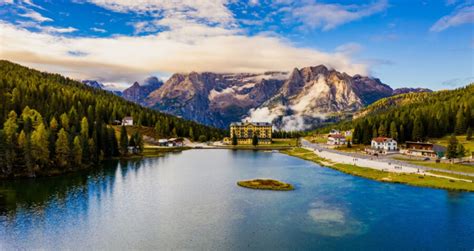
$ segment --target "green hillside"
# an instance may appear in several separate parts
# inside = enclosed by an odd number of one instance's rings
[[[135,123],[145,126],[156,128],[158,136],[177,136],[197,138],[218,139],[223,136],[224,131],[202,125],[158,112],[127,101],[109,92],[86,86],[81,83],[59,75],[41,72],[6,61],[0,60],[0,176],[27,175],[31,176],[43,173],[61,172],[88,166],[95,164],[102,158],[117,156],[124,152],[124,142],[117,142],[111,123],[126,116],[133,116]]]
[[[438,138],[455,133],[456,135],[466,134],[469,128],[474,129],[474,83],[465,87],[452,90],[447,90],[430,93],[418,93],[404,94],[379,100],[361,111],[351,120],[347,120],[318,129],[317,133],[326,132],[332,128],[337,128],[345,130],[354,129],[353,139],[355,143],[369,144],[371,139],[378,136],[387,136],[395,138],[400,142],[404,142],[410,140],[424,140],[428,138]]]

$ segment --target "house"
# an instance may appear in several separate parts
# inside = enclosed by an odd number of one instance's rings
[[[168,147],[180,147],[184,146],[184,140],[181,138],[170,138],[168,141]]]
[[[158,145],[161,146],[168,146],[168,139],[159,139],[158,141]]]
[[[386,154],[392,152],[396,152],[398,149],[397,140],[396,142],[393,138],[383,137],[376,137],[378,138],[373,138],[371,142],[371,151],[367,152],[374,153],[379,153]]]
[[[122,126],[133,126],[133,117],[127,116],[128,117],[124,117],[122,120]]]
[[[253,138],[256,134],[258,139],[258,144],[272,144],[272,124],[265,122],[251,122],[245,121],[247,122],[235,122],[230,124],[230,139],[236,136],[237,140],[237,144],[252,144]]]
[[[327,144],[330,145],[342,145],[346,144],[346,137],[344,135],[340,134],[330,134],[328,137]]]
[[[445,152],[446,152],[446,147],[427,142],[418,142],[408,141],[406,142],[406,146],[405,148],[401,150],[401,153],[412,156],[421,156],[434,158],[443,157]]]

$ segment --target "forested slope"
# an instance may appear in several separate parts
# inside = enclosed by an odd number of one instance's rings
[[[108,92],[83,85],[79,82],[69,79],[57,74],[44,73],[6,61],[0,60],[0,176],[33,175],[52,171],[59,172],[96,164],[100,159],[120,155],[120,150],[113,129],[108,125],[115,120],[120,120],[125,116],[133,116],[136,123],[145,126],[156,127],[161,136],[190,136],[210,139],[223,137],[223,131],[205,126],[145,108],[116,96]]]
[[[318,131],[324,131],[329,130],[329,128],[354,129],[353,139],[354,143],[360,143],[369,144],[371,139],[378,136],[386,136],[395,138],[400,142],[404,142],[408,140],[423,140],[427,138],[437,138],[445,135],[454,133],[459,135],[466,133],[469,127],[474,129],[474,83],[465,87],[453,90],[441,91],[430,93],[418,93],[404,94],[380,100],[362,110],[357,118],[334,124]]]

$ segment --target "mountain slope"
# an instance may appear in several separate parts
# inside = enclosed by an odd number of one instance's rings
[[[354,120],[349,120],[334,124],[318,130],[321,132],[327,131],[331,128],[350,129],[354,129],[354,139],[355,143],[362,143],[366,144],[370,143],[370,139],[375,136],[388,136],[396,138],[400,143],[409,140],[423,140],[427,138],[437,138],[445,135],[454,133],[459,134],[464,134],[469,127],[474,128],[474,83],[459,89],[433,92],[413,93],[397,95],[392,97],[385,98],[378,101],[359,112]]]
[[[286,74],[279,72],[270,72],[262,74],[220,74],[207,72],[203,73],[193,72],[189,74],[175,74],[160,88],[151,93],[146,99],[145,102],[149,107],[172,114],[213,126],[224,128],[232,121],[239,120],[247,114],[248,110],[261,104],[270,97],[276,93],[281,85]]]
[[[150,78],[145,79],[141,85],[137,82],[136,81],[133,85],[126,89],[122,92],[122,96],[123,98],[136,103],[142,103],[145,98],[152,92],[159,88],[163,85],[163,82],[159,80],[155,77],[148,77]]]
[[[345,73],[341,73],[334,70],[330,70],[324,66],[320,65],[315,67],[307,67],[300,69],[295,68],[276,95],[267,101],[261,106],[255,109],[250,112],[249,119],[254,120],[270,118],[275,122],[277,126],[284,130],[302,130],[307,129],[325,120],[327,116],[336,113],[354,112],[371,103],[381,98],[386,97],[391,95],[393,91],[390,87],[380,82],[380,80],[356,75],[352,77]]]
[[[276,128],[286,130],[303,130],[315,127],[324,122],[333,121],[347,116],[380,99],[399,93],[429,91],[425,89],[404,88],[395,90],[378,79],[359,75],[352,76],[321,65],[312,67],[296,68],[290,73],[281,72],[226,74],[207,72],[202,73],[192,72],[188,74],[176,73],[162,85],[144,90],[140,84],[136,83],[124,92],[124,98],[154,109],[209,125],[226,129],[231,122],[247,119],[257,121],[274,122]]]

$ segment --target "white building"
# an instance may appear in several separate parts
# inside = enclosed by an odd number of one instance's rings
[[[396,151],[398,150],[398,146],[396,141],[392,138],[384,137],[376,137],[378,138],[373,138],[371,142],[371,148],[380,152],[381,153],[391,152]]]
[[[124,117],[122,120],[122,126],[133,126],[133,117]]]
[[[330,145],[342,145],[346,144],[346,137],[344,135],[338,134],[332,134],[328,136],[327,144]]]

